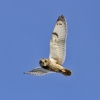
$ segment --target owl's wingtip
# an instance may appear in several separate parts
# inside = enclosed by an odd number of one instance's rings
[[[58,16],[64,18],[64,15],[62,14]]]
[[[65,21],[65,19],[64,15],[60,15],[60,17],[59,15],[57,21],[62,20],[60,21]]]
[[[23,72],[23,74],[29,74],[27,72]]]

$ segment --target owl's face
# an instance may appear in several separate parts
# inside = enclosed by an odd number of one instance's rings
[[[43,58],[43,60],[42,58],[39,62],[40,66],[48,66],[48,63],[49,65],[48,59]]]

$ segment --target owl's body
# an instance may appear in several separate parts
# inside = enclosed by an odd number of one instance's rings
[[[54,72],[63,73],[61,74],[68,76],[66,75],[71,75],[71,71],[67,69],[66,69],[60,65],[53,61],[52,60],[43,58],[44,59],[41,59],[39,63],[41,67],[45,69],[46,70],[52,71]]]
[[[48,59],[46,59],[44,58],[39,61],[39,63],[41,67],[37,68],[34,69],[28,72],[25,73],[28,74],[37,75],[39,76],[43,75],[47,73],[58,72],[56,73],[61,73],[66,76],[70,76],[71,75],[71,71],[63,67],[62,65],[65,59],[66,55],[66,40],[68,32],[67,31],[67,24],[65,19],[63,15],[59,16],[56,22],[56,24],[52,33],[52,36],[50,42],[50,54]]]

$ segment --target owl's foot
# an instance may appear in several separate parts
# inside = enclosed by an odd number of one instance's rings
[[[72,73],[72,71],[64,68],[62,72],[61,73],[66,76],[70,76]]]

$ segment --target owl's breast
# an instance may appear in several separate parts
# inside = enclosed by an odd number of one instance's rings
[[[49,70],[52,71],[56,72],[60,72],[63,68],[62,66],[55,63],[56,62],[51,62],[49,65]]]

